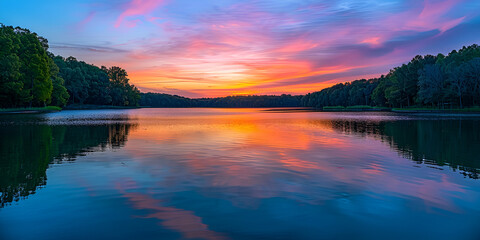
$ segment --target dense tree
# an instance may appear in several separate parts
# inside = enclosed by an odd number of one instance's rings
[[[372,91],[371,97],[371,101],[372,105],[377,106],[386,106],[387,104],[387,100],[385,96],[385,90],[387,86],[387,85],[384,74],[378,80],[378,84],[376,88]]]
[[[140,93],[138,89],[134,86],[129,84],[128,74],[125,70],[116,66],[112,66],[114,67],[108,68],[102,67],[103,71],[106,71],[110,80],[110,88],[112,103],[112,105],[125,106],[137,106],[139,102],[140,98]]]
[[[378,90],[376,93],[375,91],[380,83],[380,79],[373,79],[367,80],[363,79],[351,82],[343,83],[335,85],[329,88],[323,89],[322,91],[308,94],[303,97],[301,101],[303,106],[314,107],[320,108],[327,106],[343,106],[366,105],[372,105],[379,101],[382,96],[377,96],[378,99],[373,99],[372,97],[373,93],[378,94]]]
[[[321,91],[308,94],[302,99],[302,105],[312,107],[337,106],[367,105],[397,107],[426,106],[443,107],[447,106],[454,107],[474,106],[480,104],[480,47],[477,45],[467,46],[458,51],[453,51],[446,56],[439,54],[435,56],[429,55],[423,56],[417,56],[408,63],[393,69],[385,76],[367,81],[359,80],[348,83],[334,85]]]
[[[140,105],[142,106],[153,107],[196,107],[196,105],[195,101],[189,98],[181,97],[181,96],[165,94],[157,93],[143,93],[141,94]]]
[[[478,103],[479,93],[478,89],[480,84],[480,58],[476,58],[462,64],[458,67],[450,71],[450,75],[448,79],[450,94],[457,98],[461,108],[464,104],[464,99],[468,97],[472,104]]]
[[[53,89],[51,99],[51,103],[52,105],[61,107],[65,106],[70,96],[69,95],[66,88],[64,86],[64,80],[63,78],[59,76],[59,70],[58,66],[54,63],[53,56],[54,55],[51,55],[49,61],[52,85],[53,85]]]
[[[53,87],[50,77],[50,73],[49,58],[47,54],[48,42],[44,39],[26,29],[9,27],[0,24],[0,84],[1,94],[0,99],[5,100],[0,103],[2,107],[17,106],[43,106],[50,100]]]
[[[61,106],[68,104],[80,104],[134,106],[138,105],[140,97],[138,89],[134,86],[129,84],[126,71],[118,67],[106,68],[101,68],[78,60],[73,57],[64,58],[60,56],[55,56],[48,52],[48,41],[26,29],[9,27],[0,24],[0,107],[4,108],[13,107],[42,106],[49,104]]]
[[[65,86],[71,97],[68,103],[72,104],[112,105],[119,106],[137,106],[140,97],[138,89],[129,83],[128,75],[126,71],[119,67],[113,67],[109,68],[103,67],[98,67],[78,60],[73,57],[64,58],[60,56],[57,56],[53,58],[60,71],[60,75],[65,81]]]
[[[443,106],[442,102],[443,102],[445,94],[446,81],[445,74],[440,66],[435,64],[430,64],[425,66],[423,70],[421,70],[418,82],[418,94],[417,103],[424,105],[432,105]]]
[[[66,59],[57,55],[54,59],[55,63],[60,69],[60,75],[65,81],[65,85],[71,98],[69,102],[73,104],[76,103],[84,103],[88,96],[88,91],[89,85],[85,77],[84,71],[82,71],[83,66],[88,64],[83,62],[79,62],[73,57],[69,57]]]

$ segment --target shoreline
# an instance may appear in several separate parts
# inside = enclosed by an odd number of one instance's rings
[[[92,105],[86,104],[87,105],[74,104],[76,105],[71,104],[73,105],[68,105],[63,108],[62,110],[93,110],[112,109],[134,109],[143,108],[141,107],[125,106],[121,106],[103,105]]]
[[[326,109],[306,107],[257,107],[259,108],[247,107],[251,109],[264,109],[263,112],[389,112],[403,114],[410,114],[449,115],[456,115],[460,114],[465,115],[480,115],[480,110],[474,109],[407,109],[385,108],[342,108],[334,108]],[[58,112],[65,110],[113,110],[132,109],[153,108],[157,107],[141,106],[137,107],[125,106],[97,105],[70,105],[62,108],[50,106],[42,108],[22,108],[0,109],[0,115],[15,114],[38,114]],[[181,107],[184,108],[217,108],[215,107]],[[166,109],[178,108],[180,107],[162,107]],[[234,107],[238,109],[243,107]],[[228,109],[230,107],[223,107]]]
[[[58,112],[62,110],[63,109],[59,107],[50,106],[46,107],[42,107],[24,108],[12,108],[0,109],[0,115],[15,114],[36,114],[47,113]]]

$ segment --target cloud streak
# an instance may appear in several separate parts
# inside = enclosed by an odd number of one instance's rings
[[[126,4],[123,11],[117,19],[115,23],[115,27],[117,28],[121,26],[123,22],[127,22],[127,26],[132,27],[136,26],[135,25],[138,20],[133,20],[129,21],[125,20],[130,17],[139,16],[144,16],[149,14],[162,4],[164,3],[164,0],[133,0]]]

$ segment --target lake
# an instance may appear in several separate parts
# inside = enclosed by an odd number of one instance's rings
[[[392,113],[343,113],[276,111],[261,109],[135,109],[121,110],[66,111],[36,115],[0,115],[0,239],[271,239],[480,239],[480,179],[480,117],[468,116],[401,115]]]

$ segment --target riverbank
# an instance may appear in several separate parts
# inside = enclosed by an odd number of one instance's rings
[[[65,110],[88,110],[107,109],[136,109],[141,107],[124,106],[120,106],[104,105],[99,105],[81,104],[71,104],[73,105],[69,105],[63,108]]]
[[[345,107],[341,106],[330,106],[324,107],[323,106],[322,111],[327,112],[376,112],[387,111],[391,111],[391,108],[383,107],[377,107],[358,105],[360,106],[349,106]]]
[[[103,105],[84,105],[76,104],[74,105],[69,105],[64,107],[63,109],[59,107],[55,106],[40,107],[26,108],[12,108],[0,109],[0,114],[36,114],[47,113],[58,112],[64,110],[91,110],[114,109],[135,109],[140,107],[119,106]]]
[[[475,107],[459,109],[444,109],[422,108],[391,108],[383,107],[361,106],[350,106],[346,107],[340,106],[328,106],[321,108],[298,107],[284,108],[286,107],[270,108],[262,111],[271,112],[310,112],[314,111],[319,112],[390,112],[408,114],[476,114],[476,115],[480,114],[480,107]],[[150,108],[152,107],[140,107],[122,106],[100,105],[86,105],[77,104],[73,105],[69,105],[63,108],[53,106],[30,108],[14,108],[0,109],[0,114],[35,114],[57,112],[64,110],[96,110],[119,109],[129,109]]]
[[[460,113],[463,114],[480,114],[480,107],[470,107],[472,108],[454,109],[444,109],[424,108],[395,108],[391,109],[392,112],[401,113],[430,113],[449,114],[447,113],[456,114]]]
[[[340,106],[328,106],[318,110],[325,112],[390,112],[410,114],[411,113],[420,114],[424,113],[435,114],[480,114],[480,107],[474,107],[458,109],[447,109],[425,108],[391,108],[383,107],[361,106],[350,106],[346,107]]]
[[[49,106],[45,107],[41,107],[25,108],[14,108],[0,109],[0,114],[33,114],[44,113],[57,112],[62,110],[62,108],[54,106]]]

